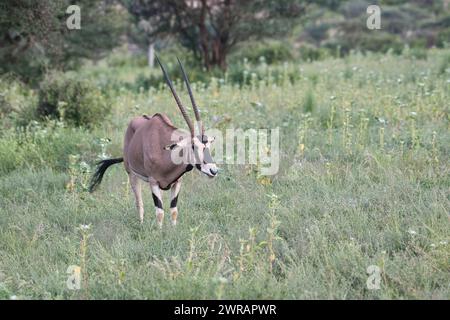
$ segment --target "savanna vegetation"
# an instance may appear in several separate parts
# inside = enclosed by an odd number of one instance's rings
[[[173,25],[156,33],[141,34],[142,17],[155,18],[153,8],[138,7],[142,1],[93,2],[96,9],[86,19],[86,33],[71,34],[59,27],[65,16],[53,14],[68,3],[62,0],[34,5],[25,0],[18,2],[34,25],[18,18],[17,6],[2,4],[0,15],[0,90],[0,299],[450,299],[450,51],[448,45],[448,11],[440,10],[441,1],[432,1],[432,10],[423,10],[421,1],[379,1],[386,10],[386,29],[368,32],[365,28],[365,1],[318,1],[303,8],[289,34],[268,38],[266,33],[252,36],[227,51],[225,66],[213,59],[208,67],[198,41],[196,52]],[[181,129],[186,126],[158,68],[148,68],[147,46],[150,40],[165,64],[184,103],[190,105],[175,58],[180,57],[186,67],[206,127],[223,131],[228,128],[280,130],[280,169],[274,176],[261,175],[261,165],[234,165],[221,162],[219,175],[211,180],[194,171],[184,177],[178,205],[180,215],[176,227],[169,225],[168,194],[164,194],[165,221],[162,229],[158,229],[149,187],[144,189],[145,219],[140,225],[126,173],[120,164],[110,168],[97,192],[88,193],[89,180],[98,160],[121,156],[124,132],[131,117],[163,111]],[[79,290],[71,290],[66,281],[78,269],[82,282]],[[367,287],[376,275],[379,289]],[[45,27],[55,31],[48,39]],[[362,29],[355,27],[361,19]]]
[[[146,214],[144,224],[140,226],[124,169],[120,167],[112,168],[98,192],[91,194],[85,190],[95,160],[111,155],[120,155],[124,129],[132,116],[164,111],[180,126],[184,124],[166,87],[147,90],[108,89],[108,79],[126,81],[133,67],[96,66],[80,70],[81,77],[97,79],[100,99],[91,101],[100,104],[103,99],[110,101],[110,113],[99,112],[96,126],[91,129],[70,126],[61,118],[15,127],[7,124],[29,111],[28,105],[38,105],[39,97],[14,82],[2,82],[3,104],[14,110],[5,119],[0,140],[1,200],[0,231],[0,293],[2,297],[37,298],[449,298],[450,221],[449,216],[449,50],[432,50],[427,61],[404,56],[370,54],[310,63],[288,63],[276,66],[250,65],[243,71],[251,80],[240,86],[226,78],[211,78],[208,86],[198,82],[193,85],[207,125],[212,128],[281,128],[281,155],[280,173],[272,177],[260,176],[258,166],[221,165],[221,174],[213,181],[194,173],[187,175],[181,192],[179,224],[174,229],[166,222],[162,230],[157,228],[149,192],[145,200]],[[73,292],[66,287],[67,267],[80,264],[84,280],[82,290]],[[371,265],[379,266],[382,276],[380,290],[368,290],[366,268]],[[184,100],[188,99],[179,81],[178,86]]]

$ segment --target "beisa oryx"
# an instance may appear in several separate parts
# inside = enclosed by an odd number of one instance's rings
[[[177,202],[181,184],[181,177],[187,172],[191,171],[194,167],[211,178],[217,175],[218,169],[211,156],[210,151],[211,144],[215,139],[205,135],[198,108],[194,99],[190,84],[182,64],[178,60],[191,101],[199,131],[197,136],[194,132],[194,127],[185,108],[182,104],[168,75],[160,60],[156,57],[163,73],[164,77],[189,128],[190,135],[174,126],[166,115],[157,113],[150,117],[144,115],[131,120],[126,131],[124,140],[123,157],[103,160],[99,162],[91,181],[90,188],[91,193],[101,182],[103,175],[109,166],[117,163],[124,162],[125,169],[128,174],[130,183],[135,196],[136,204],[141,223],[143,222],[144,212],[141,190],[141,179],[150,185],[155,208],[158,225],[162,226],[164,215],[161,190],[171,190],[170,203],[171,220],[173,225],[176,225],[178,213]],[[183,161],[174,161],[174,155],[182,155]]]

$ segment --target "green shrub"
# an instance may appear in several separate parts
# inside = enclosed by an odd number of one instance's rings
[[[427,50],[419,47],[413,47],[411,48],[407,47],[406,46],[402,53],[405,57],[418,60],[418,59],[422,60],[426,60],[427,58]]]
[[[82,155],[82,160],[91,161],[97,157],[98,147],[90,133],[87,129],[81,128],[65,127],[63,122],[51,121],[44,123],[40,123],[33,121],[26,126],[0,131],[0,175],[5,174],[20,168],[34,168],[49,167],[56,170],[66,170],[69,166],[69,160],[71,155]]]
[[[9,138],[4,138],[0,139],[0,174],[4,174],[14,170],[18,167],[22,166],[23,162],[23,157],[17,141],[8,137]]]
[[[35,116],[35,110],[37,98],[35,92],[22,82],[15,76],[11,74],[0,76],[0,125],[4,128],[9,128],[18,125],[25,125],[31,121]]]
[[[450,72],[450,54],[445,54],[441,59],[438,65],[437,72],[440,75],[444,75],[449,70]]]
[[[314,111],[316,104],[316,103],[313,92],[310,90],[309,90],[306,95],[303,102],[303,109],[305,113],[311,113]]]
[[[235,54],[231,56],[230,62],[241,62],[245,59],[252,63],[259,63],[263,61],[270,64],[292,60],[292,55],[290,45],[283,42],[279,42],[271,41],[266,43],[262,42],[247,45],[236,52]]]
[[[202,67],[197,64],[192,64],[188,62],[183,62],[184,67],[191,83],[199,82],[209,84],[212,77],[218,78],[222,78],[225,76],[223,71],[217,68],[207,71]],[[159,69],[158,72],[149,75],[142,73],[137,76],[132,89],[138,91],[142,88],[147,91],[150,87],[155,87],[157,88],[165,82],[165,80]],[[183,77],[178,62],[167,62],[165,66],[172,82],[180,81],[183,82]]]
[[[352,49],[359,50],[366,53],[368,51],[385,53],[389,51],[395,54],[401,54],[404,47],[404,43],[398,36],[383,32],[371,33],[365,31],[359,31],[358,29],[349,30],[349,33],[345,35],[346,36],[326,43],[325,46],[331,49],[335,49],[340,46],[340,54],[348,54]]]
[[[79,78],[71,73],[62,74],[58,73],[54,73],[49,76],[41,83],[37,113],[39,117],[60,119],[69,124],[77,127],[81,126],[92,127],[103,121],[110,111],[106,97],[102,94],[100,89],[89,80]]]
[[[304,61],[313,61],[320,60],[324,58],[329,55],[327,51],[323,49],[317,48],[313,46],[309,45],[303,45],[298,49],[299,57],[300,59]]]
[[[441,30],[438,34],[437,39],[437,43],[438,47],[444,47],[444,48],[450,44],[450,28],[445,28],[447,29]]]

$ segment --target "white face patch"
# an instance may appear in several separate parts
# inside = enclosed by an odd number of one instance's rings
[[[203,136],[203,141],[199,140],[199,136],[192,139],[188,138],[182,139],[181,141],[165,146],[164,149],[171,152],[170,156],[173,163],[178,164],[190,164],[205,174],[210,177],[214,177],[218,174],[218,169],[211,155],[210,148],[215,139],[214,137]]]
[[[214,177],[218,174],[218,169],[212,158],[210,153],[210,149],[211,145],[215,138],[213,137],[209,137],[203,136],[206,137],[206,141],[202,142],[195,136],[193,140],[194,144],[194,152],[196,159],[196,166],[199,170],[205,174],[210,177]]]

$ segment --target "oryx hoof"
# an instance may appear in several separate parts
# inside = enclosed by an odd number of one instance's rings
[[[171,220],[172,226],[176,226],[177,222],[178,211],[175,207],[174,209],[171,209]]]
[[[157,219],[157,223],[159,228],[161,229],[163,224],[164,214],[164,212],[162,211],[157,211],[156,215]]]

